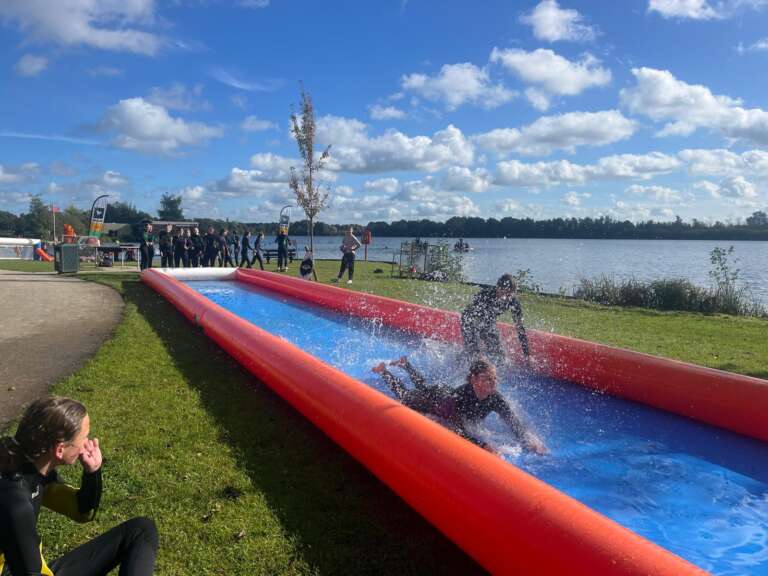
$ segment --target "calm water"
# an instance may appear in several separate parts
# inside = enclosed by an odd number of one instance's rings
[[[768,445],[647,407],[600,394],[575,385],[542,378],[525,378],[509,373],[501,377],[500,392],[519,405],[526,418],[548,444],[551,453],[544,457],[521,453],[495,415],[488,418],[479,433],[496,443],[509,461],[636,532],[705,569],[719,575],[768,574]],[[392,395],[370,369],[375,364],[408,354],[413,363],[433,381],[458,386],[467,367],[457,360],[457,348],[279,297],[236,282],[190,282],[191,286],[215,302],[384,393]]]
[[[709,254],[712,248],[734,246],[738,262],[735,267],[741,270],[740,278],[761,302],[768,303],[768,242],[637,240],[500,239],[475,239],[467,239],[473,250],[463,256],[465,279],[476,282],[491,283],[503,272],[530,269],[534,280],[544,292],[556,293],[565,288],[568,294],[581,277],[592,278],[605,274],[623,278],[635,277],[642,280],[683,277],[700,286],[710,286],[708,272],[711,268]],[[391,261],[394,253],[396,261],[400,243],[412,238],[374,238],[369,248],[369,259]],[[340,258],[340,237],[316,237],[317,258]],[[446,242],[453,246],[456,239],[428,239],[430,243]],[[308,237],[294,237],[300,247],[308,243]],[[358,257],[364,256],[361,248]]]

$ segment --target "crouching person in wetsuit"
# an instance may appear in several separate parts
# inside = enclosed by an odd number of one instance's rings
[[[158,543],[157,531],[154,522],[146,518],[134,518],[74,549],[48,564],[43,558],[40,538],[36,526],[41,505],[81,523],[94,519],[100,500],[102,488],[101,470],[102,458],[98,439],[89,439],[89,417],[83,405],[73,400],[57,397],[46,397],[36,401],[27,408],[13,437],[0,438],[0,574],[16,576],[104,576],[119,565],[120,576],[147,576],[153,573]],[[74,464],[78,459],[84,470],[79,490],[60,482],[56,470],[57,466]]]
[[[522,307],[516,295],[517,287],[515,279],[509,274],[504,274],[498,280],[495,286],[483,288],[476,295],[471,303],[461,314],[461,330],[467,352],[471,358],[484,354],[491,358],[496,364],[500,364],[505,358],[496,323],[498,317],[507,311],[511,312],[517,328],[518,337],[526,362],[529,362],[530,352],[528,340],[522,320]]]
[[[524,448],[539,454],[547,453],[547,448],[538,436],[526,428],[522,421],[509,404],[496,390],[497,380],[495,367],[484,359],[475,359],[470,367],[466,383],[455,388],[437,385],[427,385],[424,378],[410,363],[406,356],[389,363],[392,365],[402,367],[408,374],[414,385],[413,389],[408,390],[400,379],[390,372],[383,362],[372,368],[372,372],[379,373],[394,393],[403,404],[419,412],[436,416],[447,422],[456,433],[485,449],[497,453],[493,446],[475,437],[469,428],[483,420],[492,412],[496,412],[509,426],[512,432]]]

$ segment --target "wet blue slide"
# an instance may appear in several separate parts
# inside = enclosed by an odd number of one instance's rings
[[[542,437],[552,452],[544,457],[521,452],[496,416],[489,417],[479,432],[501,449],[505,459],[617,522],[704,569],[719,575],[768,575],[768,444],[628,401],[617,399],[573,384],[510,372],[500,377],[500,392],[520,407],[528,422]],[[390,329],[266,292],[251,286],[229,281],[194,281],[187,284],[216,303],[391,397],[392,393],[370,369],[375,364],[408,355],[414,365],[434,383],[461,385],[467,372],[458,347]]]

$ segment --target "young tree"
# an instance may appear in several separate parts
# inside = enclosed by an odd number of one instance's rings
[[[318,174],[324,166],[330,154],[330,144],[322,153],[319,159],[315,159],[314,142],[316,129],[313,106],[310,95],[301,87],[301,111],[299,116],[295,113],[291,113],[292,132],[297,142],[300,154],[304,163],[299,172],[292,166],[289,184],[296,197],[297,203],[305,212],[309,225],[310,249],[314,255],[314,221],[317,215],[326,205],[329,195],[329,188],[320,186],[317,181]]]
[[[181,207],[182,199],[182,195],[175,196],[172,194],[163,194],[161,198],[158,214],[160,220],[169,221],[180,221],[184,219],[183,212]]]

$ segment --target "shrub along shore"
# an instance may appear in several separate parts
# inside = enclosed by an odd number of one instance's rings
[[[474,574],[482,570],[317,430],[181,317],[171,305],[141,283],[135,273],[81,273],[81,278],[115,287],[126,301],[124,317],[114,335],[84,367],[53,388],[53,393],[76,397],[89,407],[94,435],[101,438],[105,456],[105,494],[97,522],[79,526],[53,514],[42,514],[40,529],[47,557],[54,557],[128,517],[140,514],[155,517],[162,535],[158,575],[213,574]],[[608,307],[582,301],[525,294],[522,298],[527,326],[768,379],[768,319]],[[390,278],[388,265],[357,263],[354,289],[458,311],[468,302],[477,287]],[[319,279],[327,283],[338,270],[338,261],[319,261]],[[78,475],[74,469],[67,475],[75,482]],[[289,274],[296,274],[298,263],[292,264]]]

